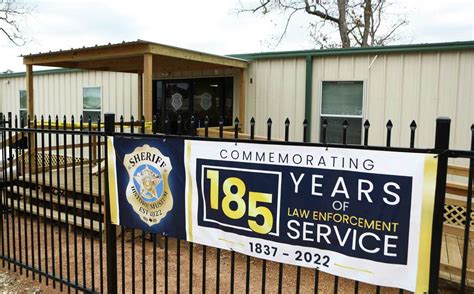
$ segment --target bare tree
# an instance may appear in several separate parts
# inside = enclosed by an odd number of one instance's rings
[[[259,0],[259,3],[250,8],[245,7],[241,3],[241,8],[237,9],[238,14],[246,12],[267,14],[276,11],[282,12],[286,17],[283,30],[275,39],[275,47],[279,45],[284,38],[291,22],[297,13],[305,13],[314,17],[314,21],[310,22],[309,27],[309,34],[317,46],[324,48],[331,47],[344,47],[359,46],[364,47],[371,46],[384,45],[398,39],[397,31],[402,27],[409,23],[404,15],[393,12],[389,12],[394,4],[389,0]],[[335,40],[334,35],[338,32],[339,40]]]
[[[26,41],[21,25],[24,20],[25,16],[28,15],[31,9],[20,0],[0,0],[0,30],[9,40],[16,45],[24,45]]]

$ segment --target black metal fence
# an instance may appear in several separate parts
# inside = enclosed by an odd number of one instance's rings
[[[474,285],[474,276],[468,265],[474,263],[473,258],[469,259],[474,163],[474,128],[471,127],[471,150],[449,150],[450,119],[438,119],[436,123],[436,135],[434,148],[426,149],[415,148],[416,122],[410,123],[410,143],[408,147],[393,147],[391,143],[393,123],[386,124],[386,146],[368,146],[370,123],[363,124],[363,145],[346,145],[349,126],[346,121],[342,126],[342,144],[331,144],[326,141],[328,122],[322,122],[320,143],[307,143],[308,122],[303,121],[303,142],[289,142],[290,121],[286,119],[284,140],[273,140],[271,118],[267,122],[267,133],[265,137],[257,137],[255,133],[255,120],[250,120],[250,135],[240,134],[240,123],[237,118],[232,129],[224,128],[222,119],[216,129],[209,128],[207,119],[203,121],[204,128],[198,130],[194,118],[187,122],[177,119],[177,134],[170,134],[169,119],[164,118],[162,126],[157,118],[147,124],[143,119],[125,122],[122,116],[116,124],[113,114],[105,114],[105,123],[71,119],[67,122],[66,117],[35,117],[25,120],[0,115],[1,153],[1,252],[2,266],[61,290],[106,293],[157,292],[212,292],[218,293],[251,292],[272,293],[295,292],[333,293],[404,292],[366,284],[326,274],[317,270],[281,264],[150,233],[111,224],[107,210],[108,190],[106,162],[107,158],[105,136],[159,137],[188,136],[198,140],[244,141],[302,146],[326,146],[330,147],[432,153],[439,157],[431,254],[430,291],[434,294],[439,287],[439,272],[447,268],[440,262],[443,257],[443,221],[446,217],[445,200],[449,158],[469,158],[468,178],[465,186],[462,255],[456,288],[462,292]],[[184,136],[183,129],[192,130]]]

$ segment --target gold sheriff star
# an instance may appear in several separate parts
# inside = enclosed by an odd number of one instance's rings
[[[151,198],[155,198],[156,196],[156,187],[162,180],[161,176],[156,174],[146,165],[146,166],[139,174],[134,177],[137,182],[139,183],[140,187],[141,195],[144,197]]]

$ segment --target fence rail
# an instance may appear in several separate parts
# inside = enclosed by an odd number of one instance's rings
[[[127,123],[121,116],[116,123],[113,115],[106,115],[105,122],[70,118],[34,117],[25,121],[10,114],[6,117],[0,114],[1,156],[1,252],[2,266],[24,274],[61,290],[104,293],[156,292],[257,292],[341,292],[365,293],[369,291],[382,292],[390,290],[379,286],[365,284],[326,274],[316,270],[281,264],[150,233],[111,224],[108,209],[108,191],[105,136],[150,137],[188,137],[194,139],[289,144],[291,122],[287,119],[283,123],[285,127],[284,138],[273,138],[272,133],[273,120],[267,120],[266,135],[256,136],[254,119],[249,121],[250,134],[244,134],[241,122],[237,118],[232,126],[224,126],[221,119],[217,127],[209,127],[209,119],[204,119],[200,129],[193,117],[185,122],[179,116],[176,122],[176,134],[170,134],[170,119],[164,118],[162,126],[156,117],[150,122],[132,117]],[[416,122],[410,123],[410,141],[407,147],[392,147],[392,121],[386,123],[386,146],[368,146],[370,124],[367,120],[362,127],[362,145],[348,145],[348,131],[350,127],[346,120],[342,125],[341,144],[328,143],[328,122],[322,121],[320,143],[307,143],[308,121],[302,122],[303,142],[290,142],[295,146],[317,146],[410,152],[437,153],[439,158],[431,259],[430,289],[438,289],[439,278],[453,284],[460,292],[474,288],[474,258],[468,254],[473,245],[472,183],[474,168],[474,128],[471,127],[471,150],[449,150],[449,119],[438,119],[434,148],[415,148]],[[448,166],[449,158],[467,158],[470,167]]]

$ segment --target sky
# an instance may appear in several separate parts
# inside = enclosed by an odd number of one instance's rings
[[[241,15],[235,12],[241,5],[250,6],[259,0],[176,0],[172,1],[158,0],[113,0],[107,1],[77,0],[25,0],[33,12],[22,21],[22,29],[29,42],[23,46],[16,46],[0,35],[0,72],[7,70],[24,71],[24,66],[19,55],[53,50],[66,49],[141,39],[216,54],[248,53],[253,52],[313,49],[314,45],[307,34],[307,25],[312,17],[301,13],[296,16],[290,26],[286,37],[278,47],[269,46],[270,37],[281,30],[285,19],[283,15],[276,13],[267,15],[246,13]],[[474,0],[392,0],[395,4],[393,13],[404,12],[409,22],[399,34],[403,37],[396,43],[409,44],[474,40]]]

